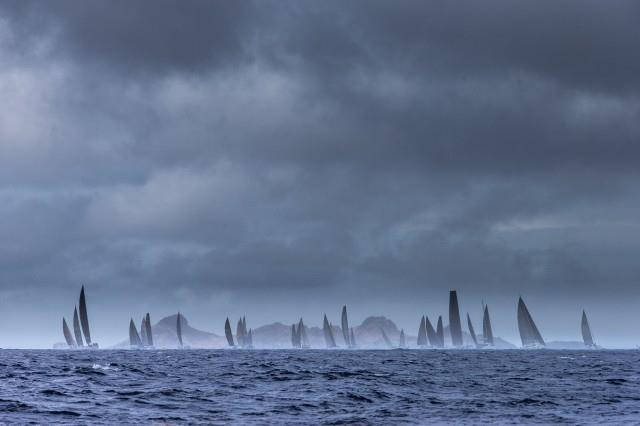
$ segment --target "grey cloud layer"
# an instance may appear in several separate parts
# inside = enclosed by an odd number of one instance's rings
[[[545,294],[565,303],[594,304],[613,289],[635,297],[640,271],[631,253],[638,252],[638,206],[640,33],[634,17],[640,12],[635,2],[539,2],[534,5],[488,2],[454,6],[444,2],[213,2],[133,1],[123,8],[104,1],[58,2],[0,2],[0,91],[7,109],[0,117],[0,289],[8,306],[17,293],[74,291],[80,282],[90,283],[101,295],[126,289],[140,297],[153,290],[167,309],[187,291],[203,299],[221,294],[234,305],[255,296],[278,305],[282,293],[333,301],[340,295],[352,302],[378,299],[428,297],[456,285],[471,300],[494,295]],[[123,311],[138,309],[134,302],[125,301]],[[282,312],[295,317],[295,308],[282,306]],[[580,289],[580,301],[567,297]]]

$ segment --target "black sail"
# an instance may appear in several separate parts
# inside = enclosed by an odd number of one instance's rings
[[[294,324],[292,324],[291,329],[291,343],[293,348],[297,348],[300,347],[299,342],[299,338],[298,333],[296,329],[296,325]]]
[[[477,348],[478,344],[477,337],[474,330],[469,314],[467,312],[467,320],[468,324],[469,332],[473,341]]]
[[[247,346],[249,349],[253,349],[253,348],[252,329],[249,329],[247,333],[246,340]]]
[[[182,323],[180,311],[177,316],[176,329],[177,336],[179,343],[180,347],[183,347],[182,328]]]
[[[347,313],[347,308],[345,304],[342,309],[341,322],[341,326],[344,340],[347,347],[351,347],[350,337],[349,332],[348,318]]]
[[[488,307],[487,305],[484,306],[483,321],[483,334],[484,342],[489,345],[494,345],[494,339],[490,319]]]
[[[82,332],[78,315],[77,308],[74,308],[73,326],[76,344],[80,347],[84,346],[82,335]]]
[[[353,348],[355,348],[357,345],[354,330],[355,329],[351,328],[350,333],[350,340]]]
[[[453,347],[459,347],[463,345],[462,336],[462,331],[461,324],[457,294],[455,290],[450,291],[449,312],[449,324],[452,343]]]
[[[438,318],[436,331],[437,337],[438,342],[437,347],[442,348],[444,348],[444,331],[443,327],[442,316],[439,316]]]
[[[77,346],[73,336],[66,322],[66,318],[63,318],[63,332],[66,342],[69,347],[73,348]]]
[[[298,324],[298,333],[300,337],[300,344],[302,348],[310,348],[307,332],[302,318],[300,318],[300,320]]]
[[[232,333],[232,331],[230,323],[228,316],[225,322],[225,334],[227,341],[227,342],[230,347],[234,347],[235,345]]]
[[[80,321],[85,339],[87,345],[91,345],[91,340],[87,310],[84,286],[82,286],[79,301],[79,313]]]
[[[406,346],[406,339],[405,334],[403,329],[401,329],[399,341],[399,347],[401,348],[405,348]]]
[[[129,328],[130,346],[134,347],[138,347],[142,346],[142,342],[137,330],[134,322],[132,318],[131,317]]]
[[[517,311],[518,326],[523,347],[528,347],[538,345],[544,346],[545,345],[544,341],[527,308],[522,298],[520,296],[518,303],[518,313]]]
[[[425,316],[422,316],[419,328],[417,340],[417,345],[420,346],[426,346],[427,344],[427,338],[426,329]]]
[[[147,341],[146,343],[150,346],[154,345],[150,315],[151,314],[147,313],[145,319],[145,325],[146,329]]]
[[[593,337],[590,328],[588,320],[585,312],[583,309],[581,323],[581,327],[582,335],[585,346],[589,347],[593,347],[594,345]]]
[[[429,344],[433,347],[439,347],[439,339],[435,329],[434,328],[429,319],[427,315],[425,318],[426,331]]]
[[[329,323],[325,313],[323,323],[323,330],[325,341],[327,348],[332,348],[336,347],[335,338],[334,338],[330,323]]]

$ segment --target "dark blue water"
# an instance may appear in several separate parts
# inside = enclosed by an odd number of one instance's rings
[[[211,423],[262,424],[272,423],[311,424],[493,423],[640,423],[640,351],[432,351],[243,351],[239,350],[147,351],[68,351],[2,350],[0,354],[0,423],[149,424]]]

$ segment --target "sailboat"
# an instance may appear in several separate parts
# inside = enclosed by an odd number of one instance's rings
[[[310,348],[306,327],[303,322],[303,318],[300,318],[300,320],[298,324],[298,333],[300,336],[300,347],[306,349]]]
[[[459,347],[463,346],[462,333],[461,323],[457,296],[457,292],[454,290],[450,290],[449,311],[449,324],[452,343],[453,347]]]
[[[227,341],[228,345],[231,347],[235,347],[235,343],[233,337],[230,323],[229,319],[227,316],[225,323],[225,334]]]
[[[583,310],[582,314],[581,325],[581,330],[584,343],[586,348],[593,349],[598,348],[594,342],[590,327],[585,311]]]
[[[442,316],[439,316],[438,318],[436,331],[437,339],[437,343],[436,347],[440,348],[444,348],[444,331],[443,327]]]
[[[75,338],[75,341],[78,347],[83,347],[84,345],[82,336],[82,332],[78,315],[77,308],[78,307],[74,307],[73,326]]]
[[[519,332],[520,334],[523,348],[540,348],[545,346],[545,343],[527,308],[522,298],[520,296],[518,303],[517,315]]]
[[[146,318],[144,315],[141,321],[140,333],[141,345],[142,346],[144,347],[148,345],[147,341],[147,333],[146,322]]]
[[[345,304],[342,309],[341,320],[341,325],[343,336],[345,343],[346,347],[350,348],[351,346],[349,331],[348,319],[347,312],[347,308]]]
[[[332,328],[329,322],[328,321],[326,314],[324,315],[323,324],[323,330],[325,341],[326,347],[329,348],[335,348],[336,346],[335,339],[333,335]]]
[[[399,348],[403,349],[406,348],[406,339],[405,334],[403,329],[401,329],[399,340]]]
[[[88,316],[87,312],[86,299],[85,295],[84,286],[82,286],[80,295],[79,300],[79,318],[87,347],[96,348],[98,347],[97,343],[92,343],[90,333]]]
[[[383,328],[380,328],[381,334],[387,348],[392,349],[393,347],[393,345],[391,341],[387,335]]]
[[[484,340],[483,344],[487,346],[494,346],[494,338],[491,324],[489,314],[488,305],[484,305],[483,320],[483,340]]]
[[[176,326],[176,331],[179,344],[180,348],[184,347],[183,343],[182,330],[182,324],[181,315],[179,311],[177,315]]]
[[[467,313],[467,320],[469,331],[470,334],[476,348],[478,348],[479,347],[478,342],[478,340],[476,335],[470,318],[469,313]]]
[[[301,344],[300,343],[300,337],[301,337],[296,327],[296,324],[292,324],[291,329],[291,343],[293,348],[300,348]]]
[[[63,333],[67,344],[69,348],[73,348],[77,347],[76,341],[75,341],[73,336],[68,326],[65,318],[63,316]]]
[[[146,343],[149,347],[153,347],[154,345],[152,329],[150,317],[150,313],[147,313],[145,319],[145,324],[147,341]]]
[[[131,318],[129,326],[129,330],[130,346],[138,348],[142,346],[142,342],[135,325],[133,318]]]
[[[439,339],[435,329],[433,327],[427,315],[425,318],[426,331],[428,340],[431,347],[440,347],[439,343]]]
[[[427,340],[426,327],[425,316],[422,316],[419,328],[417,339],[417,345],[421,347],[423,347],[427,345]]]

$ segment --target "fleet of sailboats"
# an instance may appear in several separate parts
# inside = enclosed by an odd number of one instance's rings
[[[63,335],[68,348],[97,348],[98,346],[91,338],[85,289],[82,285],[78,303],[73,312],[72,331],[64,317],[62,321]],[[517,303],[517,324],[523,348],[544,348],[546,344],[524,300],[520,296]],[[427,315],[423,315],[420,320],[416,344],[420,348],[445,348],[444,326],[442,316],[438,316],[435,329]],[[470,315],[467,311],[467,322],[468,334],[475,348],[490,348],[496,345],[488,306],[482,302],[482,333],[477,335]],[[225,320],[224,329],[228,347],[249,349],[253,347],[253,329],[247,329],[246,316],[238,320],[234,337],[229,318]],[[129,324],[129,343],[132,348],[150,348],[154,347],[153,331],[149,312],[142,317],[139,332],[132,317]],[[449,321],[448,328],[451,339],[451,347],[456,348],[464,347],[464,336],[461,323],[458,296],[455,290],[449,292]],[[299,322],[291,325],[291,345],[295,348],[310,348],[308,331],[301,317]],[[347,306],[343,305],[341,313],[341,331],[345,348],[356,348],[356,336],[353,328],[349,326]],[[581,333],[585,347],[590,349],[599,348],[595,343],[586,312],[583,309],[581,319]],[[337,348],[333,327],[325,314],[323,318],[323,332],[326,348]],[[185,347],[183,339],[183,329],[184,325],[182,316],[179,311],[176,317],[176,336],[180,348]],[[398,349],[409,347],[404,329],[400,329]],[[386,347],[393,348],[394,346],[384,329],[380,327],[380,334]]]

